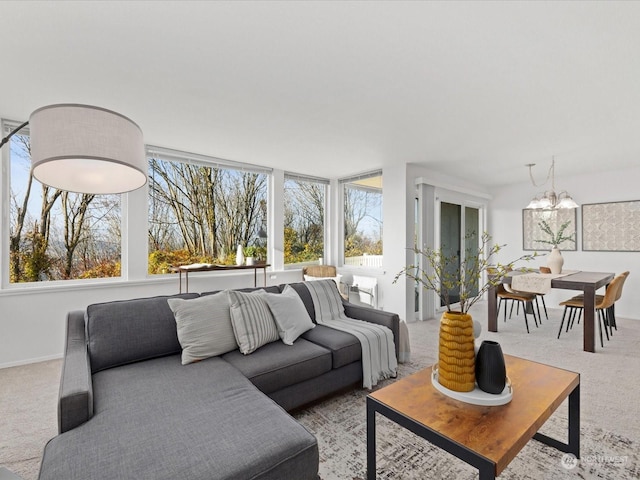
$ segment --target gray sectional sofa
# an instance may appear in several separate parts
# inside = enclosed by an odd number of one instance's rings
[[[236,350],[188,365],[182,364],[175,317],[167,302],[170,298],[196,299],[208,293],[155,297],[96,304],[68,314],[66,343],[59,397],[59,434],[45,446],[39,480],[154,479],[190,480],[211,479],[299,479],[318,479],[319,454],[316,438],[286,412],[350,387],[362,385],[361,345],[353,335],[318,325],[306,332],[291,345],[276,341],[266,344],[247,356]],[[345,312],[349,317],[384,325],[392,330],[398,355],[399,319],[397,315],[344,302]],[[302,300],[311,319],[315,321],[313,302],[305,285],[291,284]],[[280,293],[285,285],[266,287],[267,292]]]

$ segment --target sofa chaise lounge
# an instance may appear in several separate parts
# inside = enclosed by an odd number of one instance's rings
[[[359,341],[351,334],[317,324],[289,345],[275,340],[244,356],[238,349],[183,366],[175,316],[168,304],[170,299],[199,299],[216,292],[117,301],[91,305],[84,311],[69,312],[58,408],[59,434],[45,445],[39,480],[110,479],[238,479],[299,479],[318,479],[319,454],[316,438],[286,412],[353,386],[362,386],[362,354]],[[399,319],[397,315],[343,302],[346,316],[388,327],[393,333],[396,355],[398,351]],[[303,283],[289,284],[298,294],[311,320],[316,322],[312,298]],[[268,293],[281,293],[286,285],[265,287]]]

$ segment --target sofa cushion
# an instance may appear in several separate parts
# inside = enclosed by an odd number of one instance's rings
[[[264,298],[256,292],[252,293],[247,293],[231,290],[227,291],[229,300],[232,326],[240,350],[243,354],[248,355],[264,345],[279,340],[279,337],[276,325],[270,310]]]
[[[305,332],[302,336],[302,338],[326,348],[330,350],[332,354],[332,365],[334,369],[361,360],[362,354],[361,345],[358,339],[352,334],[334,329],[323,325],[316,325],[315,329]]]
[[[231,322],[229,301],[226,293],[222,292],[217,294],[191,299],[182,299],[174,298],[166,299],[175,316],[178,339],[182,348],[182,364],[186,364],[223,354],[238,348]]]
[[[40,480],[108,479],[189,480],[233,479],[272,480],[290,478],[305,480],[317,480],[319,458],[316,439],[281,408],[254,387],[241,373],[218,357],[182,367],[179,354],[102,371],[94,375],[95,415],[90,421],[51,440],[46,447],[42,463]]]
[[[174,316],[167,302],[167,298],[198,298],[197,293],[172,296],[162,296],[94,304],[87,307],[86,322],[88,341],[88,348],[91,364],[92,373],[112,367],[180,352],[181,348],[178,338]]]
[[[295,290],[288,286],[284,288],[283,292],[278,294],[262,292],[259,293],[266,301],[273,316],[281,339],[287,345],[292,345],[299,336],[315,326],[308,314],[304,304]]]
[[[262,391],[268,394],[284,387],[298,383],[318,376],[331,370],[332,366],[331,352],[323,347],[299,338],[292,346],[286,345],[281,342],[274,342],[262,347],[250,355],[245,356],[238,351],[232,351],[222,356],[223,359],[233,365],[248,378]]]

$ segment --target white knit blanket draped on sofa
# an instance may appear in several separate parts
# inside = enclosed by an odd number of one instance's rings
[[[345,313],[341,298],[334,281],[329,279],[304,283],[309,291],[313,301],[316,315],[316,323],[352,334],[360,341],[362,350],[363,380],[363,387],[369,389],[376,385],[381,380],[395,376],[397,372],[397,362],[392,331],[387,327],[347,317]]]

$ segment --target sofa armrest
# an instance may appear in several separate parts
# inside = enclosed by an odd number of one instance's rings
[[[400,350],[400,320],[398,315],[396,314],[372,308],[351,304],[353,303],[343,302],[346,315],[351,318],[370,322],[388,327],[393,333],[396,356],[398,358]]]
[[[91,372],[86,340],[84,311],[72,311],[67,314],[67,320],[65,346],[59,393],[58,410],[58,419],[59,433],[63,433],[76,427],[89,420],[93,415],[93,394]]]

